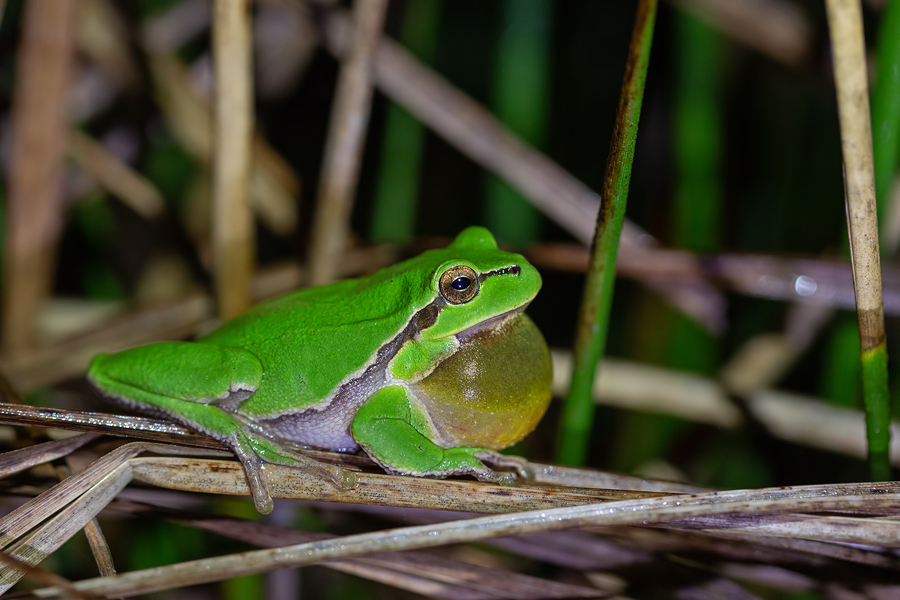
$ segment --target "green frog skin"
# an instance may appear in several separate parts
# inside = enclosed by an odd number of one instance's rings
[[[300,446],[352,453],[360,448],[389,473],[439,477],[470,474],[484,481],[511,483],[513,474],[493,470],[486,465],[513,467],[524,476],[523,461],[496,452],[517,442],[535,428],[550,402],[551,368],[549,351],[538,329],[523,311],[541,288],[540,274],[520,255],[499,250],[492,235],[482,227],[464,229],[448,248],[433,250],[362,278],[301,290],[263,303],[194,342],[161,342],[93,358],[87,377],[103,396],[133,409],[172,419],[226,443],[242,461],[256,506],[263,513],[271,511],[272,501],[263,472],[267,463],[295,465],[327,478],[343,488],[356,485],[353,472],[300,455]]]

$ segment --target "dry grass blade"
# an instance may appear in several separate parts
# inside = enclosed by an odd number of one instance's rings
[[[60,576],[48,571],[43,570],[4,552],[0,552],[0,562],[5,566],[2,568],[15,568],[40,583],[57,587],[61,589],[67,597],[77,598],[85,600],[94,600],[97,596],[80,591],[74,588],[71,582]]]
[[[10,555],[33,565],[41,562],[85,526],[101,510],[132,480],[130,470],[127,463],[118,466],[91,486],[73,502],[52,519],[29,535],[10,547]],[[17,582],[25,573],[11,567],[0,568],[0,593],[4,592]]]
[[[437,598],[477,600],[499,598],[546,598],[597,597],[597,589],[551,581],[500,569],[459,562],[443,556],[436,556],[425,553],[391,553],[391,554],[326,563],[326,567],[431,597]],[[261,547],[273,548],[287,545],[336,538],[332,534],[313,533],[292,529],[284,529],[256,522],[194,514],[127,502],[117,502],[114,508],[128,510],[136,513],[169,518],[190,526]]]
[[[353,17],[354,33],[353,40],[343,57],[329,128],[310,246],[310,281],[312,285],[326,284],[334,280],[338,265],[344,252],[349,232],[349,219],[357,182],[371,106],[373,56],[377,48],[387,7],[387,0],[357,0],[354,5]]]
[[[69,133],[67,150],[70,156],[95,178],[102,187],[146,219],[153,219],[161,215],[165,208],[163,197],[153,184],[105,149],[103,145],[77,129],[72,129]]]
[[[225,578],[377,553],[430,547],[447,544],[478,541],[495,537],[591,526],[652,524],[695,517],[731,514],[809,512],[835,510],[872,509],[895,506],[900,499],[900,484],[850,484],[846,485],[741,490],[684,496],[614,502],[485,517],[436,525],[410,527],[380,532],[355,535],[275,549],[254,551],[133,572],[109,578],[86,580],[76,584],[79,589],[104,595],[144,593],[168,587],[196,584]],[[36,591],[35,596],[46,597],[58,592],[51,589]]]
[[[92,487],[115,471],[125,466],[129,459],[145,451],[151,451],[164,454],[172,454],[186,451],[203,454],[202,449],[179,449],[178,447],[136,442],[124,445],[98,459],[83,471],[71,476],[0,518],[0,547],[6,547],[26,532],[58,511],[69,505]],[[220,457],[221,453],[211,454]],[[131,475],[129,466],[129,480]]]
[[[383,93],[406,109],[469,157],[513,186],[546,215],[583,243],[589,244],[593,237],[593,228],[600,205],[600,196],[543,155],[529,146],[500,123],[491,113],[420,62],[394,42],[382,37],[374,62],[375,83]],[[674,304],[711,330],[718,331],[724,326],[724,298],[707,286],[650,285]],[[350,30],[346,16],[336,11],[330,11],[325,20],[324,40],[330,51],[341,56],[347,47]],[[626,221],[622,236],[623,251],[630,245],[638,246],[641,236],[649,238],[639,227]]]
[[[248,183],[250,171],[253,111],[250,33],[250,8],[247,0],[216,0],[214,4],[213,47],[216,87],[214,109],[215,121],[213,163],[213,261],[215,286],[220,318],[224,321],[230,320],[245,311],[251,305],[250,288],[254,259],[254,223],[248,200]]]
[[[28,469],[36,465],[52,461],[67,455],[98,437],[96,434],[86,434],[43,443],[0,454],[0,478]]]
[[[734,518],[697,518],[685,523],[683,527],[691,529],[716,530],[801,539],[822,539],[834,542],[891,548],[900,548],[900,522],[851,517],[799,515],[784,515],[777,518],[754,515],[738,515]]]
[[[98,482],[124,465],[128,459],[142,451],[146,444],[128,444],[95,461],[88,469],[66,479],[4,516],[0,520],[0,546],[7,547],[21,536],[41,522],[73,502]]]
[[[13,122],[14,138],[10,164],[9,196],[2,311],[3,348],[7,351],[16,351],[33,345],[37,342],[36,319],[50,288],[55,259],[55,249],[61,225],[61,169],[67,129],[67,90],[74,43],[76,1],[36,0],[25,5],[24,28],[16,71],[17,77],[13,102]]]

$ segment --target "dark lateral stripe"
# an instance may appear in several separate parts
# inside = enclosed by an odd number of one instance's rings
[[[512,275],[517,276],[521,273],[521,268],[517,265],[512,265],[512,266],[490,271],[482,274],[481,279],[482,281],[488,277],[511,274]]]

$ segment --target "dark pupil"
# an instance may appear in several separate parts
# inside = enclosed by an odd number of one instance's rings
[[[459,277],[453,281],[451,285],[453,289],[460,291],[467,289],[471,285],[471,280],[466,277]]]

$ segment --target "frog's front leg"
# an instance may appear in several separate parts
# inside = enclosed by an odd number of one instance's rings
[[[411,400],[409,390],[400,386],[389,386],[378,391],[359,409],[352,422],[352,435],[369,456],[389,472],[408,475],[445,477],[454,475],[469,474],[476,476],[479,480],[510,484],[514,483],[514,477],[511,473],[495,471],[485,466],[482,461],[516,468],[520,475],[527,476],[525,463],[522,459],[506,456],[489,449],[473,447],[442,448],[431,440],[428,421],[418,413]]]
[[[235,348],[224,348],[200,343],[164,342],[135,348],[112,355],[99,355],[93,359],[88,371],[88,379],[105,396],[119,403],[138,410],[166,416],[217,439],[231,448],[242,463],[256,507],[262,513],[271,512],[273,503],[263,471],[263,461],[297,466],[330,480],[340,487],[352,487],[350,474],[339,467],[325,464],[299,454],[267,437],[265,432],[244,421],[237,410],[241,403],[255,392],[262,383],[263,369],[259,360],[250,352]]]

